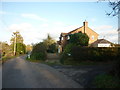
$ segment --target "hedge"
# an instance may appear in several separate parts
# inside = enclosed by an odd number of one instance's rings
[[[84,60],[99,61],[110,61],[117,60],[120,55],[118,51],[120,50],[120,49],[113,47],[85,47],[75,46],[77,47],[73,47],[71,51],[71,55],[73,59],[74,58],[76,60],[83,61]]]
[[[71,55],[72,56],[68,56],[68,53],[64,51],[68,50],[69,51],[68,48],[65,48],[65,49],[62,54],[61,58],[61,62],[64,63],[64,59],[65,60],[68,58],[72,58],[74,60],[79,62],[83,61],[87,61],[90,60],[88,61],[103,62],[112,61],[116,61],[120,59],[120,48],[112,47],[87,47],[75,46],[71,48],[71,52],[69,52]]]

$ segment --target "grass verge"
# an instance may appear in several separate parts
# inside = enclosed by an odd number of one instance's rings
[[[56,61],[53,62],[49,61],[47,62],[43,62],[43,64],[46,64],[50,66],[57,65],[62,65],[62,64]]]
[[[46,64],[50,66],[57,65],[63,65],[57,61],[50,61],[38,60],[33,60],[27,57],[26,60],[32,62],[41,63]]]
[[[9,60],[10,59],[17,57],[18,57],[18,55],[16,56],[12,56],[6,57],[2,57],[2,64]]]
[[[97,88],[120,88],[120,79],[117,77],[107,74],[104,74],[96,76],[93,82],[93,83],[96,87]]]
[[[31,62],[42,63],[45,61],[41,60],[33,60],[27,57],[26,60]]]
[[[89,61],[90,60],[84,61],[77,61],[72,59],[68,59],[63,61],[65,62],[62,64],[67,65],[79,66],[82,65],[103,65],[112,64],[114,62],[101,62]]]

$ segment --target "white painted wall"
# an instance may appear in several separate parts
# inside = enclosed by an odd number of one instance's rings
[[[105,43],[101,44],[98,44],[98,47],[111,47],[111,44],[105,44],[107,43],[103,44]]]

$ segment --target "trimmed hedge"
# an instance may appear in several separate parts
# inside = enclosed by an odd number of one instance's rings
[[[71,51],[71,54],[72,58],[76,59],[74,60],[83,61],[83,60],[86,61],[84,60],[98,61],[110,61],[117,60],[120,55],[119,56],[118,48],[113,47],[109,48],[111,47],[107,48],[109,47],[83,47],[75,46],[77,47],[73,47]]]
[[[116,61],[120,62],[119,59],[120,61],[120,48],[112,47],[84,47],[78,46],[69,47],[72,49],[68,49],[70,48],[68,47],[67,46],[61,55],[61,61],[60,59],[61,63],[65,63],[63,62],[69,58],[73,58],[72,59],[78,62],[87,61],[103,62],[112,61]],[[67,55],[70,54],[71,54],[71,56]],[[70,44],[69,46],[71,46]]]

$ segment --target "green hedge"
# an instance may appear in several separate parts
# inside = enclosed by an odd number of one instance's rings
[[[82,60],[86,61],[84,60],[98,61],[110,61],[117,60],[120,55],[119,56],[118,48],[112,47],[113,48],[103,47],[83,47],[75,46],[77,47],[73,47],[71,53],[72,58],[76,59],[74,60],[84,61]]]
[[[119,63],[120,57],[120,48],[112,47],[84,47],[76,46],[70,47],[71,49],[70,48],[69,50],[69,46],[72,46],[70,45],[67,47],[66,45],[66,47],[62,54],[61,55],[61,61],[60,59],[61,63],[64,63],[65,60],[69,58],[71,58],[76,61],[78,62],[87,61],[104,62],[111,61],[117,61],[117,59]],[[67,55],[70,54],[71,54],[71,56]]]

